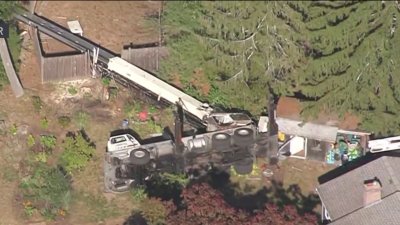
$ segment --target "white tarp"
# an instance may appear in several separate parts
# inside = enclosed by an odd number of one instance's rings
[[[336,141],[337,131],[338,133],[338,128],[336,127],[324,125],[309,123],[304,123],[300,121],[277,117],[276,121],[278,125],[279,131],[289,135],[293,135],[307,138],[321,141],[334,142]]]

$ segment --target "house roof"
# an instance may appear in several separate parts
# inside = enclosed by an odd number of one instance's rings
[[[312,119],[309,122],[333,126],[337,126],[340,129],[358,131],[358,124],[361,122],[358,117],[350,113],[345,113],[344,117],[340,118],[336,115],[332,113],[329,113],[321,111],[318,116],[318,118]],[[295,120],[303,120],[300,115],[302,110],[301,103],[298,99],[291,97],[281,97],[277,104],[277,117],[282,117]]]
[[[394,194],[387,196],[384,200],[362,210],[358,210],[334,222],[329,224],[330,225],[384,225],[398,225],[400,220],[400,214],[398,213],[400,210],[400,192],[395,192]]]
[[[357,224],[397,224],[400,219],[400,215],[393,215],[394,210],[400,210],[400,200],[399,196],[400,186],[400,173],[396,172],[400,170],[400,154],[396,153],[392,153],[384,155],[374,155],[355,163],[357,167],[347,166],[347,173],[341,168],[329,173],[332,180],[318,179],[321,184],[317,189],[322,202],[332,220],[334,225],[344,224],[348,225]],[[382,185],[382,201],[374,205],[365,208],[363,204],[364,181],[377,177]],[[335,177],[334,173],[340,174]],[[364,160],[365,164],[360,161]]]

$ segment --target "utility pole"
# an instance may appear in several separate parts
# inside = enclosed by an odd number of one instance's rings
[[[278,125],[276,122],[276,114],[277,102],[278,98],[277,96],[273,94],[272,88],[268,85],[269,89],[268,102],[268,119],[269,117],[268,124],[268,153],[270,154],[267,154],[269,158],[270,164],[276,164],[278,161]]]

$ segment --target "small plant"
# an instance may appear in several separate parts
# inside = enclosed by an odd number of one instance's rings
[[[40,97],[38,96],[33,96],[31,97],[32,101],[32,102],[34,109],[36,112],[40,112],[43,107],[43,103]]]
[[[18,130],[16,124],[12,124],[12,125],[9,129],[9,130],[12,135],[16,135]]]
[[[118,89],[115,87],[108,87],[108,91],[110,99],[115,99],[117,97],[118,93]]]
[[[102,80],[102,84],[107,87],[109,86],[111,82],[111,78],[109,77],[103,77]]]
[[[27,200],[28,201],[24,201],[23,204],[25,216],[26,214],[29,217],[31,217],[34,213],[36,210],[37,209],[33,206],[32,205],[31,201]]]
[[[29,200],[30,204],[25,204],[24,208],[26,208],[29,215],[35,207],[42,216],[52,220],[59,216],[58,211],[68,209],[71,198],[71,186],[70,181],[60,168],[51,167],[43,163],[37,163],[30,177],[24,178],[20,184],[20,189],[22,194],[23,202],[27,203]]]
[[[70,86],[68,89],[68,93],[72,95],[76,95],[78,93],[77,89],[73,86]]]
[[[35,161],[39,162],[46,163],[48,158],[48,154],[45,152],[41,152],[37,153],[34,157]]]
[[[54,136],[50,135],[42,135],[40,138],[40,142],[42,146],[46,151],[50,151],[55,148],[56,144],[56,138]]]
[[[64,141],[63,145],[64,149],[60,159],[61,163],[69,174],[76,170],[80,170],[84,168],[89,160],[91,159],[96,149],[85,139],[81,133],[77,133],[79,134],[74,137],[67,137]]]
[[[71,118],[67,116],[60,116],[59,118],[58,116],[58,121],[59,125],[63,128],[65,128],[69,126],[71,122]]]
[[[48,128],[49,124],[49,123],[46,117],[42,118],[40,120],[40,126],[41,128],[46,130]]]
[[[130,192],[130,193],[132,197],[135,202],[140,202],[147,198],[147,194],[144,188],[138,187],[133,189]]]
[[[27,144],[29,148],[32,148],[36,143],[34,136],[31,134],[30,133],[27,139]]]
[[[149,113],[153,114],[157,112],[157,108],[154,106],[150,106],[149,111]]]
[[[78,111],[75,115],[74,120],[75,118],[76,125],[81,129],[85,128],[88,122],[89,118],[89,114],[83,111]]]

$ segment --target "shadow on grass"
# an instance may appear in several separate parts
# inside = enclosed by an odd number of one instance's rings
[[[214,188],[220,191],[224,195],[225,201],[234,207],[251,212],[263,209],[266,204],[271,203],[275,204],[280,207],[288,205],[294,205],[300,214],[309,213],[319,217],[319,215],[313,211],[320,203],[318,195],[312,194],[305,196],[298,185],[291,185],[287,188],[284,188],[282,183],[276,182],[272,180],[269,188],[264,186],[255,191],[255,187],[246,183],[243,188],[240,188],[238,183],[232,183],[230,180],[230,175],[225,172],[213,171],[207,179],[209,184]],[[254,192],[250,194],[246,193],[251,191]]]
[[[320,203],[318,195],[314,194],[307,195],[302,194],[300,187],[297,185],[292,185],[285,189],[282,184],[274,181],[269,186],[256,189],[256,187],[245,183],[241,189],[238,183],[232,183],[228,173],[223,171],[213,170],[208,175],[189,183],[188,187],[194,184],[205,182],[215,189],[222,193],[226,202],[235,208],[244,210],[251,213],[260,210],[264,209],[265,205],[269,203],[275,204],[279,207],[283,207],[289,205],[294,205],[297,209],[300,215],[307,213],[320,217],[314,210]],[[182,199],[180,195],[183,188],[178,183],[174,184],[166,184],[161,182],[157,183],[157,182],[147,186],[147,192],[150,197],[157,197],[163,200],[173,200],[176,205],[180,206]]]

